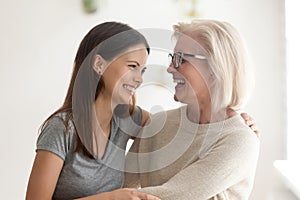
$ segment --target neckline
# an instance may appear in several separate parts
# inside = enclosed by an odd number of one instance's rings
[[[180,121],[184,124],[181,126],[187,130],[194,130],[196,129],[201,132],[205,132],[209,129],[210,130],[221,130],[228,127],[232,127],[232,124],[236,122],[237,120],[241,120],[241,118],[239,114],[236,114],[226,119],[221,121],[204,124],[200,124],[190,121],[187,116],[187,105],[180,107],[180,115],[181,119]]]

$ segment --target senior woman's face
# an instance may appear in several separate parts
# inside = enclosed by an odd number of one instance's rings
[[[199,42],[187,36],[180,36],[177,41],[176,45],[174,49],[173,59],[167,71],[173,75],[173,81],[178,84],[175,87],[175,92],[174,99],[183,103],[189,104],[193,104],[197,103],[200,107],[205,105],[210,104],[210,96],[208,86],[210,82],[210,73],[209,66],[206,59],[202,57],[204,55],[201,52],[202,47],[200,47]],[[176,66],[176,60],[180,65],[175,68],[174,63]]]

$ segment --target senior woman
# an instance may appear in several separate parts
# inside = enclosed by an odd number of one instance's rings
[[[141,191],[155,195],[164,200],[207,199],[221,200],[230,199],[244,200],[249,198],[252,189],[259,151],[259,140],[253,132],[244,122],[239,112],[244,104],[249,91],[251,80],[247,58],[247,54],[241,38],[235,28],[228,23],[215,20],[195,20],[190,23],[180,23],[174,26],[176,43],[174,53],[170,55],[171,63],[167,71],[171,74],[176,85],[174,99],[186,104],[180,108],[156,114],[152,116],[150,121],[133,145],[127,155],[126,172],[124,187],[142,187]]]

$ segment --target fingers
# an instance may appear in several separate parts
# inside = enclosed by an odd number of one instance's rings
[[[257,129],[257,127],[256,127],[254,119],[248,114],[246,113],[241,113],[242,118],[245,120],[245,124],[249,126],[253,131],[256,131]]]
[[[245,113],[241,113],[242,118],[245,120],[245,124],[250,127],[252,131],[256,134],[257,137],[260,137],[260,134],[254,120],[249,114]]]
[[[137,196],[142,200],[161,200],[159,198],[149,194],[138,192],[137,191]]]
[[[253,124],[248,127],[250,127],[252,131],[254,131],[258,138],[259,136],[260,138],[260,133],[256,125],[254,124]]]
[[[252,124],[248,127],[252,128],[250,129],[255,132],[258,131],[257,126],[254,124]]]
[[[255,131],[256,136],[259,138],[260,138],[260,132],[259,131]]]
[[[242,116],[244,120],[248,120],[250,117],[251,119],[250,115],[249,115],[246,113],[241,113],[241,117]]]
[[[137,197],[137,200],[161,200],[161,199],[155,196],[145,193],[140,192],[137,190],[133,188],[123,188],[123,189],[128,191],[130,192],[130,196],[134,198],[135,197]]]
[[[245,113],[241,113],[242,118],[244,119],[246,124],[249,126],[253,124],[254,124],[254,120],[253,119],[249,114]]]
[[[259,130],[258,130],[256,125],[254,124],[250,126],[251,130],[253,130],[258,138],[260,137],[260,133]]]

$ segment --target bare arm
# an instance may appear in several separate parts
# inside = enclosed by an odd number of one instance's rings
[[[63,165],[64,161],[60,157],[55,154],[48,151],[38,150],[35,159],[29,181],[27,189],[26,200],[47,200],[47,199],[51,200],[56,186],[57,181]],[[143,199],[148,200],[158,200],[160,199],[152,195],[140,192],[134,189],[124,188],[126,189],[121,189],[102,193],[91,196],[80,198],[80,200],[105,200],[109,199],[114,200],[124,200],[133,199],[138,200]]]
[[[55,154],[48,151],[40,150],[38,150],[36,155],[35,158],[28,185],[26,195],[26,200],[38,200],[42,199],[47,200],[47,199],[51,200],[55,189],[58,178],[62,168],[64,162],[60,157]]]

